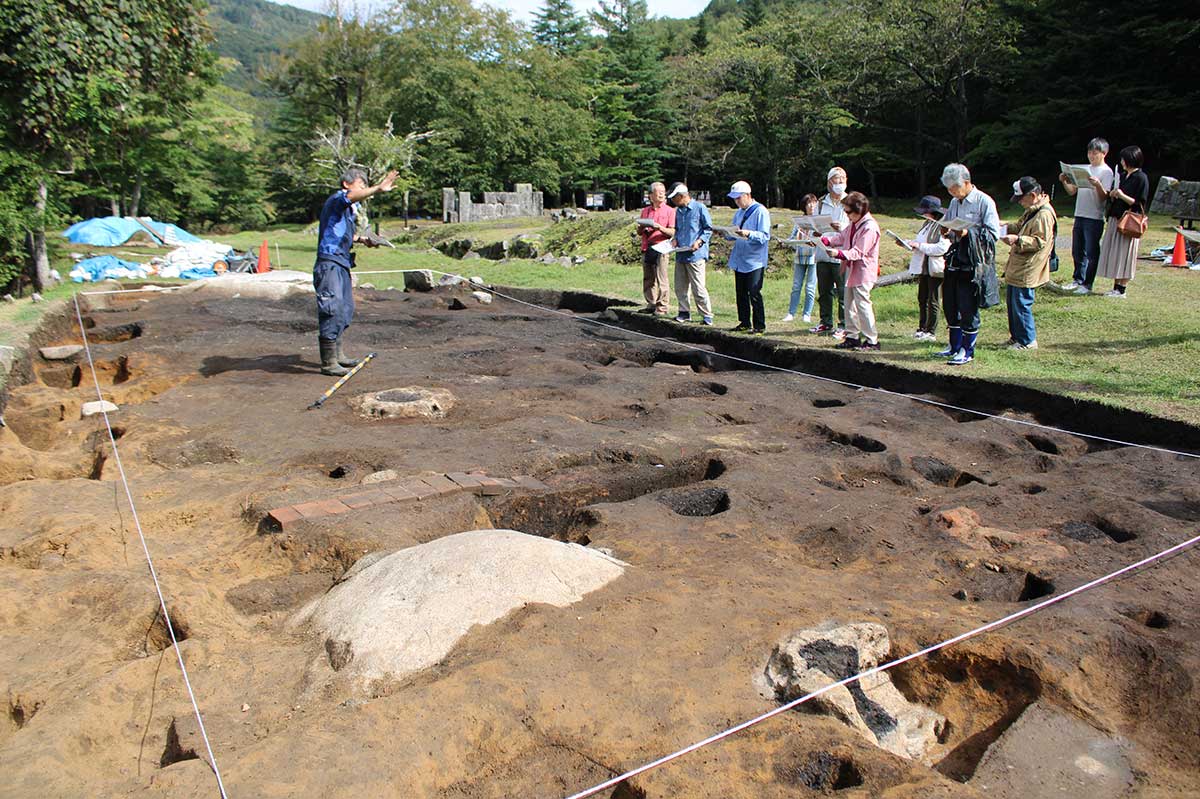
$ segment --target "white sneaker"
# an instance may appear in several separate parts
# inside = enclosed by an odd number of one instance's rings
[[[1083,285],[1080,285],[1073,289],[1073,293],[1077,295],[1089,295],[1093,293],[1090,289]]]
[[[809,314],[804,314],[802,317],[802,322],[807,323],[811,323],[812,319],[811,315]]]
[[[792,322],[795,318],[793,314],[789,313],[784,316],[781,320],[781,322]]]
[[[836,340],[842,340],[846,337],[846,333],[844,329],[839,328],[834,330],[831,334],[832,338]]]
[[[1028,344],[1022,344],[1014,342],[1006,348],[1010,350],[1034,350],[1039,348],[1035,339]]]
[[[1104,294],[1103,296],[1111,298],[1125,298],[1125,293],[1118,291],[1114,289]]]
[[[1060,289],[1064,291],[1073,291],[1081,285],[1073,280],[1069,282],[1060,286]]]
[[[926,331],[922,333],[921,340],[928,341],[933,341],[937,340],[934,334]]]
[[[915,339],[920,340],[924,338],[925,333],[921,330],[918,330],[913,333],[912,337]]]

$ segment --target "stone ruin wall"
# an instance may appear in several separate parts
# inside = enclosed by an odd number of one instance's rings
[[[543,194],[539,191],[535,191],[532,184],[516,184],[514,192],[485,192],[483,203],[474,203],[470,192],[458,191],[450,187],[443,187],[443,223],[489,221],[513,217],[540,216],[543,211]]]

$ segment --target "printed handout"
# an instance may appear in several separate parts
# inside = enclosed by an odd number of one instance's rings
[[[815,215],[809,216],[792,217],[796,230],[814,232],[822,234],[828,233],[833,231],[832,221],[832,216],[826,215]]]
[[[904,246],[911,248],[911,243],[889,229],[890,230],[885,230],[885,234],[887,235]]]
[[[942,219],[938,222],[939,226],[947,230],[956,231],[966,231],[973,225],[969,219],[961,218],[956,218],[951,220]]]
[[[1086,165],[1070,165],[1060,161],[1060,173],[1067,175],[1073,185],[1078,189],[1092,189],[1090,179],[1091,175]]]

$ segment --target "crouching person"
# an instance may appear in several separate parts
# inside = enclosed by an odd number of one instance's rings
[[[317,257],[313,270],[313,283],[316,290],[319,332],[319,346],[322,374],[333,376],[345,375],[358,361],[347,358],[342,351],[341,337],[353,318],[354,308],[350,271],[355,264],[351,249],[354,243],[361,240],[355,234],[355,204],[380,192],[391,191],[398,173],[390,171],[377,186],[368,186],[363,170],[351,168],[341,176],[341,189],[335,192],[325,201],[320,214]]]

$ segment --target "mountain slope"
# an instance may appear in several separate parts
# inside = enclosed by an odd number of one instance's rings
[[[214,49],[220,57],[234,59],[238,65],[223,77],[223,82],[233,88],[255,95],[262,95],[264,90],[257,76],[258,70],[274,56],[285,51],[293,41],[311,31],[322,17],[320,14],[263,0],[210,0],[208,16],[215,40]]]

